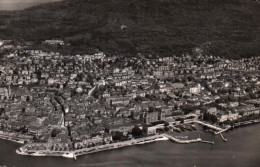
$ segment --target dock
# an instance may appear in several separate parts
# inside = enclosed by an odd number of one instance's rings
[[[222,134],[223,133],[219,133],[222,139],[226,142],[227,142],[227,139],[224,138]]]
[[[226,141],[228,140],[224,138],[222,134],[222,132],[224,132],[230,129],[231,127],[232,126],[227,126],[227,128],[223,129],[219,127],[215,126],[211,124],[206,123],[201,121],[192,121],[187,123],[196,123],[200,124],[204,126],[206,126],[212,129],[217,130],[217,132],[213,132],[216,134],[214,135],[220,134],[221,138],[225,141]]]
[[[189,140],[181,140],[175,137],[168,134],[162,134],[170,140],[177,143],[183,144],[187,144],[196,142],[200,142],[202,140],[200,138]]]
[[[202,143],[212,144],[213,146],[214,142],[215,141],[207,141],[201,140]]]
[[[228,126],[227,128],[220,130],[222,131],[215,132],[216,135],[226,131],[230,129],[231,127],[232,126]]]
[[[200,138],[200,137],[196,139],[186,140],[181,140],[175,137],[168,134],[162,134],[170,140],[177,143],[182,144],[186,144],[199,142],[204,143],[210,144],[214,144],[214,142],[209,141],[205,141]]]
[[[211,124],[205,123],[201,121],[194,121],[194,122],[202,125],[208,127],[212,129],[214,129],[218,131],[222,131],[223,129],[219,127],[215,126]]]

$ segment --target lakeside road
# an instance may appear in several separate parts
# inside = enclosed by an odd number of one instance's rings
[[[97,146],[88,148],[84,148],[76,150],[66,151],[57,151],[37,150],[27,150],[27,147],[30,147],[31,144],[29,143],[23,146],[16,150],[16,154],[17,153],[21,155],[40,156],[59,156],[67,158],[74,158],[78,156],[92,153],[97,152],[114,149],[133,145],[149,143],[157,141],[167,140],[169,139],[162,134],[161,135],[157,135],[136,139],[114,143],[102,145]]]
[[[0,138],[6,140],[14,142],[21,144],[25,144],[23,143],[28,142],[34,137],[27,135],[21,135],[17,133],[13,132],[7,132],[0,130]]]
[[[31,145],[35,145],[35,143],[31,144],[29,143],[16,150],[16,154],[17,153],[21,155],[38,156],[59,156],[67,158],[75,158],[75,160],[77,156],[89,154],[97,152],[103,151],[120,148],[130,146],[141,144],[145,144],[157,141],[163,141],[168,140],[172,141],[176,143],[183,144],[195,143],[198,142],[210,144],[214,144],[214,142],[207,141],[203,141],[201,138],[186,140],[182,140],[175,137],[169,134],[164,133],[164,134],[157,135],[134,139],[120,142],[102,145],[97,146],[93,147],[78,149],[79,150],[63,151],[57,151],[37,150],[27,150],[27,147],[31,147]]]
[[[245,126],[251,124],[260,123],[260,119],[255,119],[257,120],[252,120],[241,122],[236,123],[235,122],[234,127]]]
[[[205,141],[200,138],[185,140],[181,140],[177,138],[172,135],[166,133],[164,134],[150,136],[142,138],[125,141],[114,143],[87,148],[79,149],[78,150],[60,151],[39,150],[27,150],[26,147],[29,146],[30,148],[30,143],[28,143],[15,151],[19,154],[21,155],[40,156],[59,156],[67,158],[74,158],[78,156],[97,152],[114,149],[129,146],[140,144],[150,143],[152,142],[166,140],[170,140],[177,143],[182,144],[196,143],[199,142],[203,143],[214,144],[214,142],[210,141]],[[21,143],[23,143],[19,141],[13,140],[7,137],[3,137],[3,139],[5,139],[16,142]],[[219,131],[220,133],[225,131],[226,131],[231,128],[226,128],[228,129],[222,129]],[[252,121],[252,123],[255,123],[260,121]],[[32,144],[36,144],[38,143],[34,143]],[[212,128],[215,129],[216,131],[216,128]],[[214,134],[220,134],[216,133]]]
[[[10,138],[9,136],[1,135],[0,134],[0,139],[11,141],[16,143],[23,144],[25,143],[25,140],[19,139]]]
[[[186,166],[195,167],[193,166],[202,167],[220,166],[223,167],[259,167],[260,161],[259,157],[260,155],[259,149],[260,145],[260,124],[253,124],[250,126],[245,126],[228,131],[222,134],[228,139],[228,142],[223,142],[219,135],[215,135],[214,133],[205,132],[202,126],[198,126],[195,132],[199,133],[202,138],[210,141],[214,141],[215,145],[198,143],[188,144],[179,144],[169,141],[153,142],[149,144],[143,144],[126,147],[79,156],[77,158],[77,162],[71,159],[54,156],[37,157],[27,156],[22,156],[16,153],[14,151],[22,145],[9,141],[0,139],[0,165],[4,165],[20,167],[24,166],[27,167],[57,167],[57,165],[64,167],[80,167],[84,166],[93,167],[133,167],[131,166],[140,167],[156,167],[160,166],[167,167],[181,167]],[[199,136],[196,133],[195,135],[191,135],[193,139]],[[183,134],[184,136],[191,131],[188,131]],[[176,135],[180,135],[178,132]]]

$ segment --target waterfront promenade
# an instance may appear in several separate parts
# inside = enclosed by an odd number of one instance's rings
[[[157,141],[163,141],[168,140],[181,144],[186,144],[199,142],[203,143],[214,144],[214,142],[207,141],[203,141],[201,138],[186,140],[182,140],[175,137],[169,134],[165,133],[163,134],[162,134],[135,139],[114,143],[96,146],[94,147],[84,148],[75,150],[65,151],[58,151],[38,150],[28,150],[28,147],[32,147],[35,143],[29,143],[16,150],[17,153],[21,155],[40,156],[60,156],[68,158],[76,158],[77,156],[84,155],[97,152],[114,149],[130,146],[149,143]]]
[[[9,132],[0,130],[0,138],[6,140],[7,140],[18,143],[23,144],[26,142],[27,142],[33,139],[33,137],[28,135],[24,135],[13,132]]]
[[[76,161],[72,159],[60,157],[38,157],[22,156],[13,151],[22,145],[0,139],[0,159],[1,165],[4,165],[20,167],[23,161],[23,166],[30,167],[56,167],[52,164],[59,164],[58,166],[66,167],[97,166],[102,167],[125,166],[140,166],[140,162],[146,162],[144,166],[154,167],[163,166],[167,167],[180,166],[212,166],[213,162],[217,166],[225,167],[236,166],[259,166],[260,160],[257,156],[252,156],[252,154],[258,155],[260,145],[259,141],[260,129],[260,124],[255,124],[248,126],[244,126],[240,128],[236,128],[228,133],[223,133],[224,137],[228,138],[228,142],[222,142],[221,136],[212,135],[212,133],[200,132],[202,139],[206,139],[210,141],[215,141],[214,145],[200,143],[184,144],[176,144],[170,141],[155,142],[148,144],[138,145],[96,153],[78,156]],[[198,128],[197,131],[203,130],[202,128]],[[188,162],[187,160],[187,156],[190,156]],[[244,146],[240,146],[242,142]],[[176,137],[178,138],[179,132]],[[220,159],[215,157],[221,157]]]
[[[19,139],[15,137],[12,137],[4,135],[0,135],[0,139],[2,139],[14,142],[21,144],[24,144],[25,142],[25,140]]]
[[[168,140],[168,138],[163,135],[156,135],[154,136],[150,136],[142,138],[129,140],[127,141],[120,142],[97,146],[95,147],[85,148],[73,151],[74,155],[77,156],[92,153],[102,151],[114,149],[124,147],[140,144],[144,144],[153,142],[157,141],[161,141]]]
[[[187,140],[180,139],[169,133],[162,133],[164,134],[159,134],[136,139],[132,139],[130,140],[102,145],[100,145],[93,147],[78,149],[74,150],[58,151],[49,150],[45,148],[45,149],[38,150],[40,149],[29,149],[27,148],[32,148],[38,144],[39,145],[44,144],[42,143],[28,143],[16,150],[16,154],[17,153],[21,155],[40,156],[59,156],[67,158],[75,158],[75,160],[77,156],[84,155],[97,152],[108,150],[125,147],[140,144],[144,144],[153,142],[158,141],[168,140],[172,141],[176,143],[182,144],[197,143],[197,142],[210,144],[214,144],[214,142],[212,141],[207,141],[200,139],[202,138],[190,139],[185,139]],[[222,132],[229,130],[232,126],[227,126],[227,128],[223,129],[213,125],[199,121],[191,121],[185,123],[197,123],[206,126],[215,130],[219,130],[214,134],[220,134],[221,138],[225,141],[227,141],[228,140],[223,137]],[[260,120],[254,120],[250,122],[253,123],[260,122]],[[243,124],[244,126],[244,123],[240,123]],[[248,124],[248,122],[245,123]]]
[[[75,150],[65,151],[60,151],[40,150],[30,150],[27,148],[32,148],[36,143],[29,143],[16,150],[16,154],[17,153],[21,155],[40,156],[60,156],[68,158],[74,158],[78,156],[92,153],[97,152],[113,149],[129,146],[140,144],[150,143],[153,142],[157,141],[168,140],[169,139],[163,135],[165,134],[160,134],[162,135],[157,135],[145,137],[137,139],[133,139],[131,140],[114,143],[96,146],[94,147],[84,148]]]
[[[255,119],[257,120],[252,120],[241,122],[236,123],[235,122],[234,127],[236,127],[242,126],[255,123],[259,123],[260,121],[260,119]]]

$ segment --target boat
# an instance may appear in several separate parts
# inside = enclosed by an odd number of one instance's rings
[[[174,127],[173,129],[172,127],[172,131],[174,131],[178,133],[181,133],[181,130],[179,129]]]
[[[186,130],[191,131],[193,130],[189,127],[185,125],[183,125],[183,128]]]
[[[193,124],[192,123],[191,127],[193,130],[197,130],[195,125]]]
[[[180,127],[181,131],[185,131],[185,127],[184,129],[183,125],[179,125],[179,129]]]
[[[181,139],[187,139],[189,137],[187,136],[176,136],[176,138]]]
[[[35,152],[31,151],[26,152],[29,154],[35,154]]]

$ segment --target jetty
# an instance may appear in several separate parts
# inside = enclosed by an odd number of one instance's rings
[[[207,141],[201,140],[202,143],[213,144],[214,144],[214,141]]]
[[[202,140],[200,138],[189,140],[181,140],[175,137],[168,134],[163,134],[164,136],[168,138],[168,139],[177,143],[184,144],[192,143],[196,142],[200,142]]]
[[[217,130],[218,131],[222,131],[223,129],[219,127],[215,126],[211,124],[200,121],[196,121],[198,120],[192,122],[197,123],[210,128],[213,129]]]
[[[181,144],[186,144],[199,142],[204,143],[210,144],[214,144],[214,142],[209,141],[205,141],[200,138],[200,137],[196,139],[185,140],[181,140],[171,135],[164,133],[166,134],[162,134],[169,139],[171,141]]]
[[[190,121],[185,123],[197,123],[204,126],[208,127],[217,131],[217,132],[212,131],[217,135],[218,134],[219,134],[223,135],[221,133],[226,131],[230,129],[232,127],[230,126],[226,126],[228,127],[224,129],[211,124],[196,120],[194,121]],[[223,140],[227,141],[226,140],[226,139],[223,138]]]
[[[227,139],[224,138],[222,134],[223,133],[219,133],[222,139],[226,142],[227,142]]]
[[[228,126],[227,128],[220,130],[222,131],[214,132],[216,135],[226,131],[230,129],[231,127],[232,126]]]

